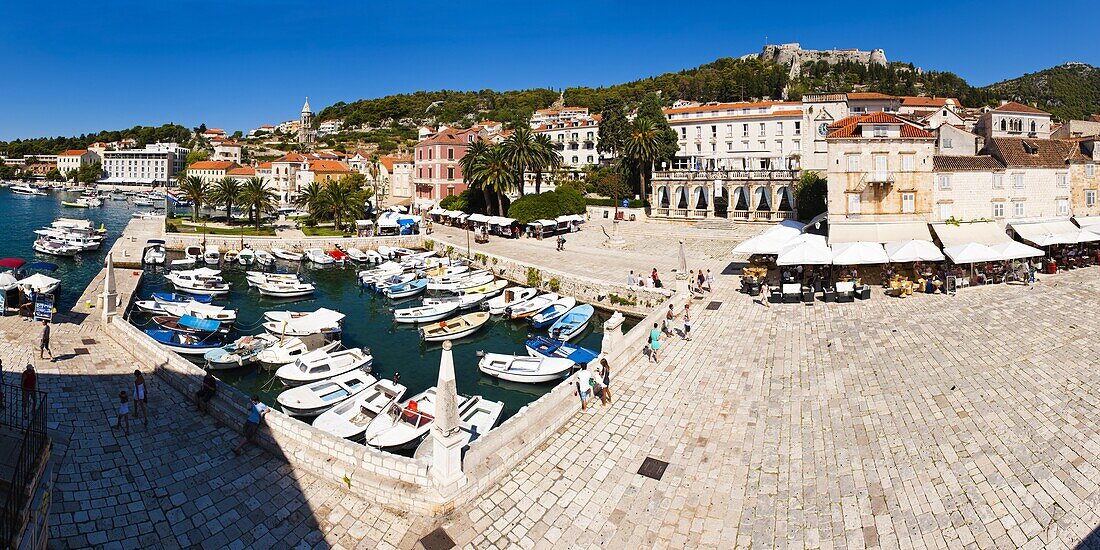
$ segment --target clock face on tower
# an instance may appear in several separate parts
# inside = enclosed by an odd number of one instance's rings
[[[828,128],[829,124],[826,122],[821,122],[818,127],[818,134],[824,138],[828,133]]]

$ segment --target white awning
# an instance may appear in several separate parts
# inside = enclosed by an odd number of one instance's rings
[[[42,291],[48,289],[54,285],[58,284],[60,281],[51,277],[46,276],[40,273],[36,273],[26,278],[19,280],[16,284],[25,288],[28,288],[37,291]]]
[[[1001,225],[995,222],[987,221],[983,222],[963,222],[955,224],[941,222],[932,224],[933,229],[943,245],[946,253],[946,248],[952,248],[971,243],[976,243],[991,246],[1011,241]],[[980,261],[991,261],[989,260],[976,260]]]
[[[868,242],[884,244],[889,242],[914,240],[933,241],[926,221],[899,221],[897,222],[846,222],[830,223],[828,241],[830,245],[852,242]]]
[[[554,220],[539,219],[529,223],[528,225],[536,225],[546,227],[556,226],[557,222]]]
[[[1041,250],[1016,241],[1009,241],[989,247],[993,250],[1000,256],[999,260],[1012,260],[1026,258],[1043,256],[1045,253]]]
[[[944,248],[943,252],[956,264],[967,264],[980,262],[997,261],[1000,259],[1000,255],[988,245],[972,242]]]
[[[428,212],[429,215],[442,215],[448,212],[447,211],[447,210],[437,207]]]
[[[295,318],[287,320],[287,325],[294,328],[298,332],[312,333],[321,331],[325,329],[334,328],[345,318],[345,314],[326,308],[321,308],[302,317]]]
[[[1079,227],[1087,229],[1100,230],[1100,216],[1075,216],[1073,219]]]
[[[556,221],[560,223],[563,222],[580,222],[584,221],[584,217],[574,214],[572,215],[563,215],[556,218]]]
[[[886,244],[885,249],[890,262],[901,263],[924,261],[938,262],[944,260],[945,256],[935,244],[929,241],[921,240],[909,240],[907,241],[893,241]]]
[[[1021,238],[1038,246],[1046,246],[1060,244],[1072,244],[1100,240],[1100,235],[1091,231],[1083,230],[1068,220],[1053,220],[1049,221],[1027,222],[1015,222],[1008,224]]]
[[[490,221],[490,217],[480,213],[476,213],[470,215],[468,219],[473,222],[482,223],[486,223]]]
[[[788,265],[829,265],[832,261],[832,251],[826,243],[825,237],[812,234],[802,234],[793,239],[779,252],[776,263],[781,266]]]
[[[836,244],[832,248],[832,265],[857,265],[880,264],[888,263],[888,257],[883,245],[876,242],[848,242]]]
[[[396,219],[397,218],[384,216],[378,218],[377,222],[379,227],[398,227],[398,223]]]
[[[356,220],[356,225],[360,227],[372,226],[375,223],[371,220]]]
[[[446,216],[453,218],[458,218],[462,217],[466,215],[465,213],[461,211],[456,210],[454,211],[447,211]]]
[[[770,228],[764,232],[741,243],[733,249],[733,254],[778,254],[785,245],[801,234],[805,226],[799,222],[792,220],[787,220]]]
[[[504,226],[508,226],[516,222],[514,219],[506,217],[495,216],[490,218],[490,224],[493,225]]]

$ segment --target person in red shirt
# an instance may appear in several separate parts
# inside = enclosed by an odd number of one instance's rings
[[[32,407],[36,408],[37,404],[37,376],[32,364],[28,364],[22,374],[21,382],[23,415],[27,417],[28,403]]]

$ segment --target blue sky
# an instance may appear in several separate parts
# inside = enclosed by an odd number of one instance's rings
[[[1092,7],[1082,2],[1060,2],[1054,19],[1018,18],[1019,13],[1035,13],[1036,5],[1022,2],[876,5],[869,10],[866,3],[805,1],[750,3],[609,2],[429,1],[406,2],[245,0],[189,1],[28,2],[16,0],[0,19],[0,48],[5,63],[0,95],[0,140],[79,133],[173,122],[196,127],[200,122],[234,131],[293,118],[308,94],[315,110],[335,102],[424,89],[504,89],[612,84],[759,50],[764,43],[799,42],[806,48],[883,48],[891,60],[909,61],[927,69],[952,70],[977,86],[1074,60],[1100,65],[1100,54],[1090,42]]]

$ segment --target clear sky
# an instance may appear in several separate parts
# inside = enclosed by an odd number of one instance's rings
[[[954,71],[977,86],[1074,60],[1100,65],[1100,55],[1092,42],[1094,5],[1074,1],[1040,4],[1010,1],[892,4],[790,0],[783,2],[612,2],[442,1],[290,1],[284,0],[37,2],[13,0],[0,19],[0,51],[4,63],[0,88],[0,139],[63,135],[173,122],[192,127],[202,123],[230,131],[295,118],[307,94],[316,112],[331,103],[425,89],[502,89],[604,85],[691,67],[722,57],[757,52],[764,43],[800,42],[804,48],[884,48],[889,59],[912,62],[922,68]]]

